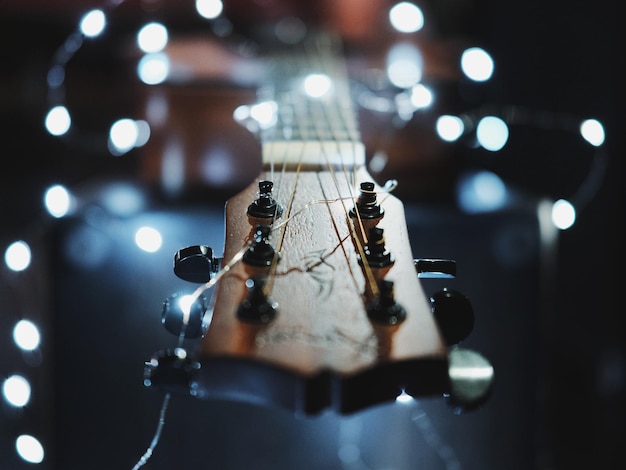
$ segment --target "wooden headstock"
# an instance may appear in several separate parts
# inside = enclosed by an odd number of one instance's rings
[[[186,386],[191,393],[202,398],[233,398],[279,405],[300,413],[314,413],[330,407],[340,412],[349,412],[392,399],[404,392],[414,396],[451,393],[449,355],[415,271],[402,203],[383,187],[376,185],[365,169],[365,153],[360,139],[345,74],[334,42],[324,36],[278,51],[268,68],[272,87],[260,93],[273,114],[259,123],[264,169],[255,181],[226,203],[226,240],[221,269],[208,284],[217,284],[210,321],[197,355],[190,359],[183,350],[154,360],[148,371],[150,382]],[[326,79],[327,92],[319,95],[304,92],[303,85],[311,74]]]

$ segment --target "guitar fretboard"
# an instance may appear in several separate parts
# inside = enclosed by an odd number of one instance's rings
[[[270,57],[268,74],[272,85],[261,89],[258,95],[262,101],[276,104],[275,123],[261,133],[264,164],[297,164],[326,166],[330,165],[359,166],[364,164],[364,150],[358,129],[356,115],[352,104],[346,70],[336,43],[328,36],[314,36],[304,41],[296,48],[290,47],[289,52],[279,51]],[[319,96],[306,91],[306,81],[316,79],[324,85],[329,88]]]

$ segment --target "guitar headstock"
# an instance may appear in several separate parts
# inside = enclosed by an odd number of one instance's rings
[[[461,397],[465,404],[480,402],[490,388],[489,368],[478,355],[451,353],[435,321],[432,302],[427,298],[417,276],[402,203],[389,192],[391,188],[378,186],[364,169],[365,153],[359,137],[344,71],[337,58],[335,44],[326,37],[304,46],[306,53],[281,50],[270,69],[277,79],[271,98],[275,113],[261,133],[264,173],[226,204],[226,240],[223,258],[219,264],[206,249],[189,247],[176,254],[175,269],[183,279],[207,282],[196,291],[196,300],[206,288],[216,286],[210,311],[205,315],[182,313],[179,332],[202,331],[202,342],[194,358],[181,349],[152,359],[146,369],[147,383],[185,390],[200,398],[231,398],[274,404],[308,415],[329,407],[345,414],[407,394],[414,396],[445,394]],[[308,93],[301,86],[310,75],[327,79],[327,94]],[[467,374],[467,367],[480,374]]]

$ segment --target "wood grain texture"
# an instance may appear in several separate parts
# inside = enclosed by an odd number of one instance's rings
[[[387,247],[397,260],[384,278],[394,281],[396,299],[407,311],[407,320],[396,326],[377,326],[369,320],[366,313],[366,277],[358,262],[357,251],[345,216],[354,203],[350,200],[338,200],[358,193],[359,182],[372,180],[363,169],[356,173],[332,172],[291,172],[274,174],[274,196],[285,209],[283,216],[275,221],[271,239],[272,244],[280,253],[280,263],[270,272],[271,298],[279,303],[278,316],[266,326],[249,325],[237,319],[236,312],[246,294],[245,279],[260,272],[239,261],[220,281],[216,289],[213,317],[201,347],[201,354],[204,358],[223,356],[243,357],[269,363],[308,376],[325,371],[348,375],[388,362],[423,358],[444,358],[447,352],[430,313],[430,306],[416,275],[401,202],[391,195],[378,195],[386,214],[377,226],[384,228]],[[247,243],[252,227],[246,213],[247,206],[257,197],[258,180],[226,204],[226,237],[224,264],[233,258]],[[263,172],[258,179],[270,179],[272,175]],[[355,175],[356,185],[347,183]]]

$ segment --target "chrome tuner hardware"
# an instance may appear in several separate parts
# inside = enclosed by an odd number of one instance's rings
[[[247,213],[250,217],[262,219],[269,219],[281,217],[283,211],[282,207],[273,199],[272,195],[273,183],[270,181],[263,180],[258,183],[259,189],[258,198],[255,200],[248,206]]]
[[[176,252],[174,259],[174,273],[180,278],[187,281],[195,283],[203,283],[208,282],[215,273],[218,272],[221,260],[213,256],[213,251],[210,247],[202,245],[194,245],[182,249]]]
[[[474,316],[473,309],[469,300],[466,296],[456,291],[447,289],[443,289],[432,296],[430,300],[433,315],[443,337],[448,346],[454,345],[467,338],[473,329],[474,325]]]
[[[250,265],[260,267],[270,267],[274,261],[275,255],[275,251],[269,241],[269,236],[271,231],[271,227],[264,225],[256,225],[254,232],[252,245],[247,249],[242,258],[243,262]]]
[[[162,324],[169,332],[177,336],[182,336],[186,338],[197,338],[204,335],[206,327],[204,323],[204,317],[207,309],[205,300],[202,296],[190,303],[186,301],[187,297],[177,294],[173,294],[164,301],[162,311]]]
[[[198,361],[190,357],[189,353],[184,348],[174,348],[176,349],[163,351],[156,353],[144,364],[144,385],[147,387],[157,387],[162,390],[179,393],[189,393],[193,395],[194,385],[194,378],[201,366]]]
[[[478,353],[468,349],[454,348],[449,351],[448,358],[448,370],[450,385],[450,392],[446,396],[448,405],[452,407],[453,411],[458,414],[478,408],[489,398],[492,389],[494,380],[494,368],[488,360]]]
[[[360,193],[356,201],[356,206],[349,211],[350,217],[355,218],[357,217],[357,212],[361,219],[381,219],[384,215],[384,210],[377,201],[377,196],[374,190],[375,186],[373,182],[364,182],[360,184]]]
[[[399,304],[395,301],[394,294],[394,289],[393,282],[388,280],[383,280],[378,283],[380,294],[374,298],[367,308],[367,313],[370,319],[379,324],[388,325],[397,325],[406,319],[406,310]]]
[[[278,310],[278,303],[268,297],[264,290],[265,284],[265,279],[256,277],[258,278],[251,278],[246,281],[246,286],[248,290],[248,296],[240,305],[237,312],[237,317],[244,322],[255,324],[266,324],[275,318]]]
[[[395,261],[390,252],[386,250],[384,234],[383,228],[373,227],[368,232],[368,242],[364,249],[365,257],[369,266],[373,268],[384,268],[391,267]],[[359,263],[363,265],[363,260],[359,257]]]
[[[415,259],[414,262],[415,267],[418,273],[419,278],[456,278],[456,261],[447,259]]]

